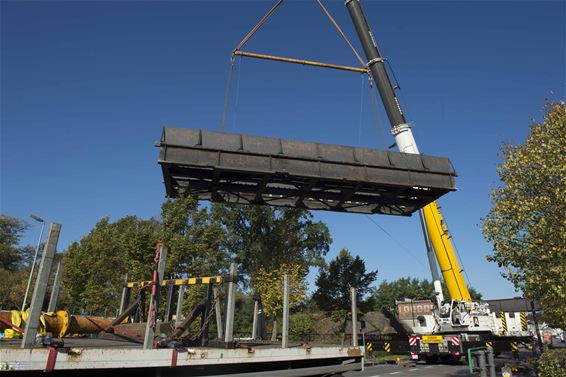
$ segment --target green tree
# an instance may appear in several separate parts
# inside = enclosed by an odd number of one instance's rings
[[[406,298],[418,300],[424,300],[429,299],[434,302],[435,293],[433,283],[426,279],[421,279],[405,277],[389,282],[385,280],[381,282],[379,286],[373,290],[372,294],[374,301],[376,310],[394,310],[396,301]],[[481,294],[471,287],[468,287],[472,300],[477,301],[481,300]],[[449,298],[447,290],[443,283],[442,288],[445,299]]]
[[[432,283],[426,279],[420,280],[419,279],[406,277],[390,282],[386,280],[382,281],[378,287],[374,289],[372,294],[375,302],[375,309],[380,310],[393,310],[395,307],[395,301],[407,298],[420,300],[421,299],[434,299],[434,288]]]
[[[72,242],[65,254],[65,266],[62,285],[69,299],[68,305],[70,310],[76,312],[88,312],[92,314],[114,314],[118,304],[124,274],[128,271],[128,262],[125,251],[122,246],[121,236],[116,223],[112,224],[108,218],[102,218],[88,234],[78,242]]]
[[[197,198],[190,196],[185,196],[164,202],[162,208],[162,239],[169,247],[169,254],[167,264],[167,276],[181,277],[189,275],[196,276],[216,274],[222,269],[226,270],[229,265],[230,255],[226,246],[226,232],[218,218],[213,216],[206,207],[199,208]]]
[[[294,313],[290,318],[289,335],[292,340],[299,341],[311,341],[313,337],[315,330],[314,322],[312,316],[308,313]]]
[[[18,269],[21,258],[21,248],[18,246],[24,231],[28,229],[29,225],[24,221],[10,216],[0,215],[0,270],[14,271]]]
[[[502,275],[513,283],[516,289],[522,291],[526,297],[538,300],[543,307],[548,318],[555,326],[566,327],[566,230],[566,108],[564,101],[547,104],[546,113],[542,122],[531,125],[530,132],[525,143],[514,146],[505,143],[501,149],[502,161],[497,170],[502,185],[491,192],[492,208],[482,222],[482,229],[485,237],[492,246],[494,253],[487,259],[497,263],[503,270]]]
[[[301,264],[291,265],[284,263],[276,267],[268,270],[262,267],[255,271],[251,277],[251,283],[253,290],[259,292],[261,295],[264,315],[273,319],[272,340],[276,340],[277,328],[277,318],[282,314],[284,296],[283,283],[285,273],[289,276],[289,305],[290,309],[298,306],[305,297],[307,286],[305,278],[305,267]]]
[[[260,269],[271,270],[284,264],[291,265],[301,265],[307,273],[309,266],[321,266],[324,262],[323,257],[328,252],[331,239],[327,226],[321,222],[313,222],[311,212],[296,209],[267,207],[262,206],[222,205],[215,204],[212,209],[216,219],[220,220],[227,230],[227,247],[234,253],[242,273],[249,275]]]
[[[353,287],[357,289],[358,301],[358,307],[360,311],[364,312],[372,309],[372,297],[367,295],[370,291],[370,286],[376,279],[378,270],[366,272],[365,262],[358,256],[352,256],[348,250],[344,248],[340,251],[338,256],[329,263],[328,267],[323,267],[319,269],[319,273],[316,279],[316,283],[317,289],[313,295],[313,299],[322,310],[336,318],[346,318],[347,314],[350,309],[351,302],[350,295],[350,288]]]
[[[0,285],[0,309],[20,309],[25,292],[27,282],[29,276],[31,263],[35,252],[35,247],[27,245],[23,246],[19,245],[24,232],[29,229],[29,225],[24,221],[14,217],[4,215],[0,215],[0,280],[6,284]]]
[[[220,223],[212,218],[206,208],[198,208],[197,199],[190,197],[184,197],[174,200],[166,200],[162,206],[162,222],[152,219],[144,220],[134,216],[127,216],[113,223],[107,218],[100,220],[90,232],[78,242],[72,243],[65,254],[65,267],[63,281],[67,307],[74,312],[84,311],[96,314],[114,314],[119,302],[124,276],[127,272],[131,281],[149,280],[155,265],[154,259],[157,242],[165,242],[169,248],[165,277],[177,277],[214,274],[227,267],[227,254],[223,247],[224,237],[224,230]]]
[[[261,294],[263,308],[265,315],[274,317],[280,314],[283,307],[283,278],[286,273],[289,277],[289,300],[290,308],[299,305],[304,298],[306,293],[306,285],[304,269],[301,265],[291,265],[283,264],[276,268],[268,270],[261,268],[256,271],[252,276],[252,288]]]
[[[4,283],[0,285],[0,309],[5,310],[20,309],[25,292],[27,282],[29,275],[29,269],[24,269],[13,271],[11,271],[0,269],[0,281]]]

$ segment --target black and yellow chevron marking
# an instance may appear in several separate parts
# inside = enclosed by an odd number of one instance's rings
[[[485,344],[487,348],[492,349],[493,349],[493,342],[491,341],[487,341]]]
[[[177,286],[184,285],[194,285],[215,283],[218,284],[223,283],[223,276],[213,276],[211,277],[192,277],[184,279],[180,279],[164,280],[161,282],[161,286],[168,286],[173,285]],[[127,288],[144,287],[152,284],[152,281],[144,281],[140,282],[127,282]]]
[[[502,325],[503,331],[503,332],[507,332],[508,331],[507,326],[506,317],[504,311],[500,312],[500,317]]]
[[[520,312],[520,316],[521,326],[522,331],[526,331],[528,330],[527,323],[526,314],[524,312]]]
[[[367,343],[366,346],[367,351],[371,352],[372,350],[373,352],[373,343]]]
[[[511,342],[511,348],[512,352],[517,352],[518,350],[518,342]]]
[[[389,342],[385,342],[384,345],[383,350],[384,348],[384,351],[389,353],[390,351],[391,353],[391,344]]]

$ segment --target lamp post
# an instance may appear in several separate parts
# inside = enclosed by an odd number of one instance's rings
[[[21,310],[24,311],[26,306],[27,297],[29,292],[30,287],[35,266],[40,246],[45,225],[45,221],[41,218],[37,216],[33,215],[30,215],[31,218],[36,221],[41,223],[42,225],[39,238],[37,244],[31,269],[27,284],[27,285],[23,301]]]

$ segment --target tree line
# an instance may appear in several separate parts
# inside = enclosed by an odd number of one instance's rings
[[[345,318],[350,306],[349,287],[358,288],[360,310],[366,311],[393,306],[394,300],[404,297],[420,299],[432,298],[434,294],[430,283],[409,278],[390,283],[384,282],[377,288],[372,286],[377,278],[377,271],[368,271],[363,260],[344,249],[328,264],[324,259],[332,241],[326,223],[313,221],[311,212],[292,209],[249,206],[231,206],[223,205],[199,206],[195,198],[184,197],[163,202],[161,219],[141,219],[135,216],[127,216],[113,222],[104,217],[80,240],[70,244],[64,254],[64,271],[59,306],[72,312],[102,315],[114,315],[118,306],[126,272],[130,281],[150,280],[153,271],[156,243],[164,241],[170,248],[166,269],[166,278],[181,278],[189,276],[208,276],[226,272],[231,261],[237,262],[242,277],[241,292],[245,299],[256,291],[261,291],[265,314],[276,318],[282,310],[281,276],[288,274],[291,279],[291,304],[296,308],[310,306],[322,311],[335,318]],[[0,273],[4,274],[4,280],[13,282],[0,297],[0,309],[19,308],[25,281],[28,275],[33,246],[19,247],[18,242],[28,227],[24,221],[2,215],[0,219],[2,240]],[[311,295],[307,291],[306,277],[310,268],[317,268],[316,289]]]

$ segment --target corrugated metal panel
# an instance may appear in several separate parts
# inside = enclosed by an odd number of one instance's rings
[[[186,193],[197,194],[200,199],[233,203],[257,204],[358,213],[374,213],[408,215],[449,191],[455,190],[454,178],[456,174],[449,160],[445,158],[352,147],[199,130],[165,127],[161,138],[159,162],[162,166],[167,195],[171,197]]]

